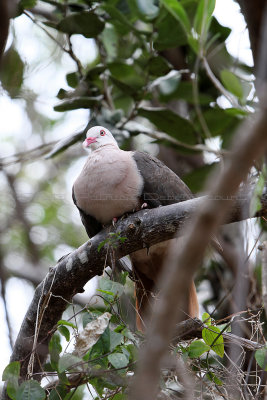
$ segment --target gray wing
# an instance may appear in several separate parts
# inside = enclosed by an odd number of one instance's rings
[[[137,167],[144,180],[144,184],[142,196],[142,200],[147,203],[150,208],[154,208],[163,205],[167,205],[191,199],[193,196],[190,190],[184,182],[171,170],[158,159],[146,153],[136,151],[133,153],[133,157],[137,165]]]
[[[78,209],[80,214],[81,220],[84,226],[89,237],[90,238],[94,236],[99,232],[102,230],[102,224],[99,222],[93,217],[83,212],[83,210],[78,207],[77,204],[74,191],[74,186],[72,189],[72,195],[73,201],[76,206]]]

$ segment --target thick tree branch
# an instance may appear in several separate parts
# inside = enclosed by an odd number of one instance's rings
[[[141,248],[172,238],[175,232],[177,236],[181,235],[181,229],[184,223],[199,206],[207,201],[207,197],[202,197],[172,205],[150,210],[143,210],[119,221],[115,229],[107,228],[72,253],[61,259],[58,263],[49,273],[44,280],[37,288],[33,299],[25,317],[11,357],[11,361],[22,360],[21,377],[25,380],[30,354],[33,350],[33,340],[37,323],[38,329],[38,346],[36,350],[42,363],[47,354],[47,344],[57,323],[72,297],[77,293],[83,291],[83,287],[87,281],[98,275],[102,274],[106,256],[106,245],[98,252],[98,245],[105,240],[111,231],[120,232],[122,236],[128,237],[126,241],[113,250],[117,259]],[[239,221],[243,219],[249,218],[249,204],[250,196],[239,195],[227,222]],[[267,195],[261,199],[263,207],[259,215],[267,214]],[[40,366],[35,357],[34,372],[40,371]]]
[[[266,0],[237,0],[240,6],[242,14],[243,14],[247,23],[253,56],[253,57],[256,62],[258,58],[259,48],[261,41],[261,31],[262,23],[264,12],[263,12],[266,5]]]

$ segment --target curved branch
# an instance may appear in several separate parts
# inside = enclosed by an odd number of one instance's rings
[[[57,323],[69,302],[76,293],[83,292],[83,287],[87,281],[98,275],[102,275],[107,249],[106,245],[98,252],[98,245],[105,240],[110,232],[119,232],[128,239],[114,250],[115,257],[120,258],[134,251],[157,243],[180,235],[183,225],[200,205],[208,200],[205,196],[180,203],[149,210],[143,210],[119,221],[114,229],[108,228],[102,231],[79,248],[59,261],[37,288],[32,301],[26,314],[16,341],[10,361],[21,360],[21,377],[25,380],[30,356],[34,349],[37,354],[33,368],[34,372],[40,371],[40,366],[48,354],[47,344]],[[241,194],[236,201],[231,213],[228,217],[227,222],[239,221],[243,219],[249,218],[249,206],[250,196],[245,196]],[[257,215],[267,215],[267,195],[262,200],[262,211]],[[38,332],[37,347],[33,349],[35,332]]]

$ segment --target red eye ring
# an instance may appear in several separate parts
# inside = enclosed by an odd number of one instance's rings
[[[101,130],[100,133],[101,136],[105,136],[106,132],[103,130]]]

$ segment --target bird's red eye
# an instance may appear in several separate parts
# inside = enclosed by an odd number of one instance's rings
[[[103,136],[107,133],[103,130],[101,130],[100,133],[101,136]]]

